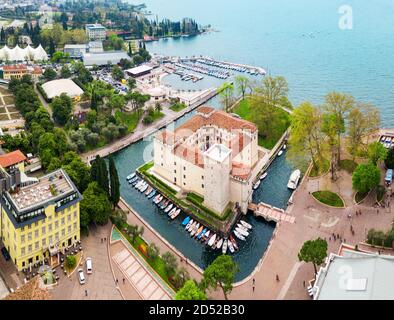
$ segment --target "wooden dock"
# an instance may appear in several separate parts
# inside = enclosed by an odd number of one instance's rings
[[[263,218],[268,221],[273,221],[277,223],[278,222],[283,221],[291,223],[295,223],[295,217],[285,213],[286,212],[282,209],[276,208],[264,203],[254,204],[256,203],[250,203],[248,207],[249,210],[253,211],[255,216],[259,216]]]

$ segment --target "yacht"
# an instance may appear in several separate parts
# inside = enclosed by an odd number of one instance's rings
[[[259,188],[261,181],[262,180],[259,180],[254,184],[253,189],[256,190]]]
[[[265,172],[260,176],[259,180],[262,181],[268,174],[269,173]]]
[[[287,186],[290,189],[295,190],[297,187],[299,180],[301,176],[301,172],[298,168],[297,170],[293,171],[289,179]]]
[[[250,224],[243,220],[238,221],[246,228],[250,230],[252,229],[252,226]]]
[[[283,154],[283,150],[281,150],[278,152],[278,156],[281,156]]]

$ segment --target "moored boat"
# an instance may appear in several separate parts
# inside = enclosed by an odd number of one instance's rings
[[[147,198],[150,199],[156,195],[157,191],[156,190],[152,190],[148,195]]]
[[[210,230],[207,230],[203,236],[201,240],[203,241],[203,242],[208,240],[210,237]]]
[[[245,237],[248,237],[249,236],[249,232],[246,231],[246,230],[239,227],[238,227],[234,229],[236,230],[234,231],[236,231]]]
[[[184,226],[187,225],[187,224],[190,220],[191,219],[190,216],[187,216],[182,222],[181,224]]]
[[[200,226],[200,223],[197,223],[194,227],[190,232],[190,236],[193,237],[196,233]]]
[[[234,249],[233,243],[230,239],[227,241],[228,248],[232,254],[233,253],[234,253],[235,250]]]
[[[233,234],[232,236],[231,234],[229,238],[232,244],[236,251],[237,250],[239,249],[239,248],[237,243],[234,237],[233,238]]]
[[[203,231],[204,227],[202,224],[197,231],[196,230],[195,237],[198,237],[201,233]]]
[[[260,176],[259,180],[262,181],[268,174],[269,173],[265,172]]]
[[[170,206],[169,204],[164,211],[166,213],[167,213],[172,209],[174,205],[171,203],[170,202]]]
[[[222,246],[224,240],[223,239],[222,237],[218,242],[216,246],[217,249],[220,249]]]
[[[214,234],[213,236],[212,234],[212,238],[211,236],[207,244],[208,246],[212,246],[216,239],[216,234]]]
[[[260,187],[261,180],[259,180],[254,184],[253,188],[254,190],[258,189],[259,185]]]
[[[168,212],[168,216],[170,216],[171,218],[171,216],[177,209],[177,207],[174,207],[173,209]]]
[[[198,240],[202,239],[207,231],[207,228],[204,228],[203,230],[197,237]]]
[[[146,190],[145,194],[147,197],[153,190],[153,188],[152,187],[148,187],[147,192]]]
[[[278,156],[281,156],[283,154],[283,150],[281,150],[278,152]]]
[[[250,230],[252,229],[252,226],[250,224],[243,220],[240,220],[240,223],[245,227]]]
[[[189,221],[186,225],[185,230],[188,230],[190,227],[194,222],[194,220],[193,219],[189,220]]]
[[[135,172],[131,174],[126,177],[127,180],[131,180],[131,179],[135,178],[136,174]]]
[[[189,227],[188,229],[187,227],[187,231],[190,232],[192,229],[193,231],[193,229],[197,223],[197,221],[194,221]]]
[[[235,230],[233,231],[236,237],[241,240],[244,241],[246,240],[244,236],[241,234],[237,232],[239,231]]]
[[[295,169],[297,170],[293,171],[289,179],[287,186],[289,189],[294,190],[297,188],[298,183],[301,176],[301,171],[299,169]]]
[[[179,207],[171,216],[172,221],[173,220],[180,214],[181,210]]]
[[[226,254],[228,246],[228,241],[230,241],[226,239],[223,241],[222,250],[222,254]]]

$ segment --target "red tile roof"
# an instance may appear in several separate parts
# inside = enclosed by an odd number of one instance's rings
[[[4,155],[0,155],[0,166],[2,166],[4,168],[11,166],[26,160],[27,159],[25,155],[19,150],[18,150],[11,152]]]
[[[7,65],[3,66],[3,71],[23,71],[27,70],[27,66],[22,64],[20,65]]]
[[[198,114],[199,113],[208,114],[215,110],[214,108],[207,106],[203,106],[197,109]]]
[[[249,177],[251,173],[251,168],[240,163],[233,162],[232,164],[232,168],[231,175],[235,177],[239,178],[243,180],[247,180]]]

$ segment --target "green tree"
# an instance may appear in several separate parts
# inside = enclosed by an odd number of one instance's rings
[[[101,189],[97,182],[91,182],[83,193],[83,198],[80,203],[81,217],[81,226],[85,226],[86,221],[92,222],[101,225],[105,225],[108,221],[111,211],[111,204],[106,193]]]
[[[70,78],[72,74],[71,73],[70,68],[66,65],[64,65],[61,70],[61,78]]]
[[[73,103],[71,98],[64,93],[63,93],[59,96],[54,98],[52,102],[51,103],[51,107],[53,111],[53,117],[56,123],[63,126],[71,119],[71,115],[73,107]]]
[[[108,172],[106,164],[104,159],[102,159],[98,154],[95,159],[92,163],[91,170],[91,178],[92,180],[97,182],[98,184],[107,195],[109,195],[109,183]]]
[[[241,95],[242,95],[242,99],[245,99],[246,90],[248,89],[250,84],[249,85],[250,81],[247,77],[240,75],[235,77],[235,84],[237,89],[237,93]]]
[[[136,87],[136,81],[133,77],[129,77],[128,80],[127,85],[128,83],[128,87],[130,91],[134,90]]]
[[[371,163],[366,164],[359,164],[353,173],[352,178],[352,182],[353,188],[357,191],[361,193],[365,193],[378,186],[380,182],[381,173],[378,167]]]
[[[338,126],[344,127],[344,123],[339,119],[338,119],[336,114],[324,114],[322,120],[322,126],[321,130],[326,136],[330,151],[331,155],[331,176],[332,180],[336,180],[336,174],[335,176],[337,165],[337,160],[336,162],[337,152],[338,138],[337,134],[338,130]]]
[[[46,80],[51,81],[49,80],[54,80],[57,76],[57,74],[55,70],[51,68],[46,68],[43,74],[43,76]]]
[[[112,156],[110,156],[109,161],[109,165],[110,185],[110,199],[114,207],[118,204],[120,197],[120,185],[119,181],[118,174],[115,163]]]
[[[178,264],[175,256],[170,252],[167,252],[162,255],[162,258],[165,264],[165,268],[166,274],[169,276],[173,276],[171,275],[175,274]]]
[[[187,280],[181,289],[177,291],[176,295],[175,296],[175,300],[207,300],[207,297],[204,291],[199,288],[199,287],[194,280]]]
[[[136,244],[135,243],[137,239],[137,238],[143,235],[144,229],[142,226],[140,227],[136,225],[128,225],[127,228],[127,233],[129,236],[131,240],[132,244]]]
[[[301,249],[298,254],[299,261],[303,261],[309,263],[311,261],[314,267],[315,274],[317,274],[317,266],[320,266],[324,261],[327,256],[327,244],[326,240],[320,238],[320,237],[314,240],[309,240],[304,243]]]
[[[76,258],[76,257],[72,255],[68,255],[66,259],[66,264],[69,269],[71,269],[75,267],[77,263]]]
[[[152,261],[154,261],[158,258],[160,254],[160,250],[158,246],[153,243],[150,243],[147,249],[147,253],[149,257]]]
[[[124,79],[124,73],[119,66],[115,65],[112,70],[112,77],[116,80],[120,81],[120,80]]]
[[[230,83],[226,82],[222,84],[222,86],[218,89],[219,91],[219,95],[220,99],[225,111],[228,111],[232,104],[234,99],[234,86]]]
[[[393,148],[389,149],[389,150],[387,154],[387,156],[385,160],[385,166],[389,169],[394,169],[394,148]]]
[[[226,300],[228,300],[228,294],[232,291],[233,285],[232,285],[235,280],[235,276],[239,269],[238,265],[234,262],[231,256],[227,255],[220,255],[206,268],[203,274],[202,287],[205,289],[210,288],[217,289],[218,286],[222,291]]]
[[[388,151],[380,142],[374,142],[368,145],[368,157],[371,163],[375,165],[380,161],[384,161],[387,157]]]

